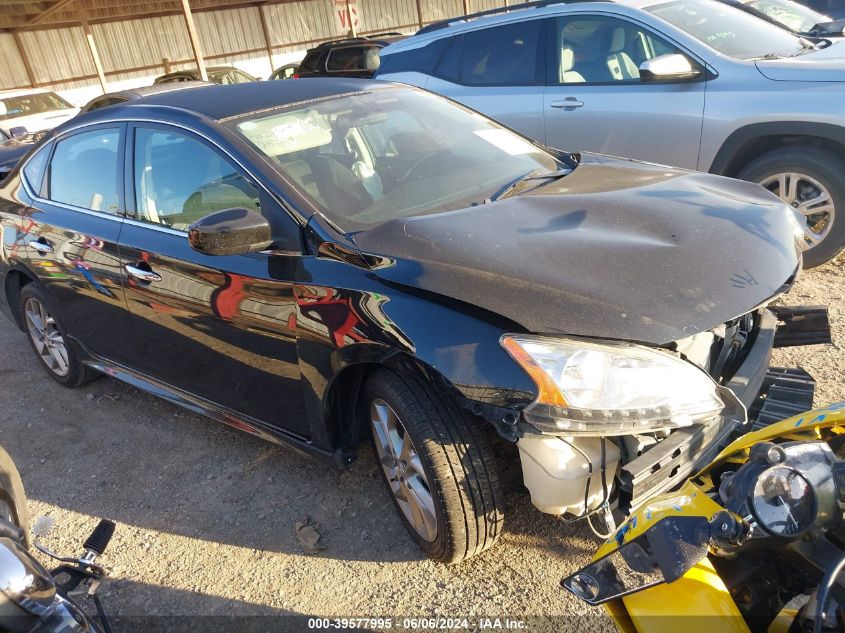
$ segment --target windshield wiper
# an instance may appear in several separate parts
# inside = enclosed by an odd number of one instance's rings
[[[558,179],[571,173],[573,169],[566,167],[551,171],[546,171],[541,169],[535,170],[516,179],[507,184],[482,202],[484,204],[495,202],[511,195],[524,184],[536,180]]]

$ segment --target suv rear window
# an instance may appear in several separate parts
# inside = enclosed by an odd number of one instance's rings
[[[317,68],[318,61],[320,57],[320,50],[310,50],[300,64],[298,68],[300,72],[314,72]]]

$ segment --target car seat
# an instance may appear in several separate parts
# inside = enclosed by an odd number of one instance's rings
[[[624,27],[615,27],[613,30],[610,45],[610,52],[607,58],[607,65],[612,77],[615,81],[639,79],[639,69],[630,56],[624,49],[626,44],[626,33]]]
[[[561,55],[559,79],[560,83],[584,83],[585,79],[580,73],[574,70],[574,52],[571,46],[561,46]]]

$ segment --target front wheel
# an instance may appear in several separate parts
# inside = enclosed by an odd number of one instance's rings
[[[372,438],[386,484],[403,523],[415,542],[432,559],[447,563],[456,563],[478,554],[492,546],[501,534],[503,519],[503,499],[492,449],[486,436],[475,420],[460,410],[450,397],[412,375],[401,375],[385,369],[373,375],[366,385],[365,399]]]
[[[754,160],[740,171],[738,178],[759,184],[773,193],[802,214],[805,220],[804,235],[807,249],[804,254],[804,264],[806,268],[817,266],[832,259],[845,248],[845,218],[837,216],[837,211],[845,215],[845,161],[824,149],[807,146],[783,147],[767,153]]]

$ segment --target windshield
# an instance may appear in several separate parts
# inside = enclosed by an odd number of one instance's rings
[[[831,21],[829,17],[792,0],[751,0],[747,5],[792,30],[799,33],[809,32],[815,25]]]
[[[331,220],[347,231],[361,230],[399,218],[463,208],[490,198],[513,181],[533,172],[550,172],[560,168],[556,159],[524,138],[475,113],[432,94],[409,88],[388,88],[327,99],[265,115],[240,119],[230,125],[259,151],[270,158],[280,173]]]
[[[57,95],[53,93],[38,93],[34,94],[17,96],[0,99],[0,120],[4,120],[72,108],[72,106]]]
[[[799,37],[773,24],[733,7],[709,0],[684,0],[648,7],[648,11],[681,29],[720,53],[739,59],[750,59],[779,56],[792,56],[801,52],[806,48]]]

